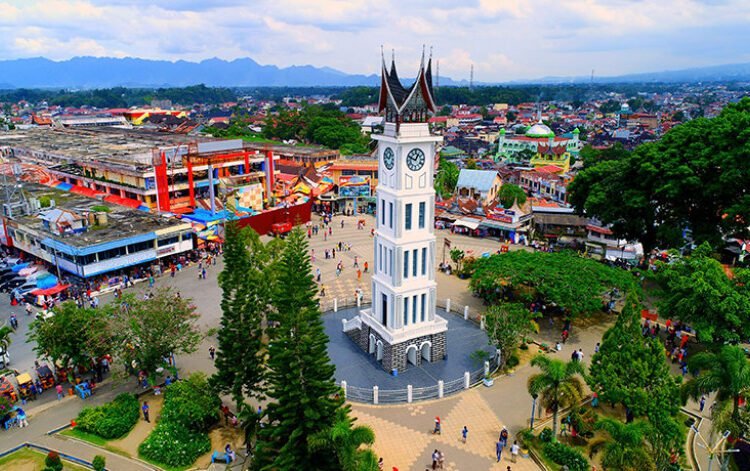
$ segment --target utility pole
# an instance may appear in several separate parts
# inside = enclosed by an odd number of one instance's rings
[[[469,88],[470,90],[473,89],[474,71],[474,66],[472,62],[470,70],[470,75]]]

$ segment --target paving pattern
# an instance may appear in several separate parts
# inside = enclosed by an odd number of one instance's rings
[[[474,471],[497,470],[506,471],[509,465],[512,471],[539,470],[538,466],[529,458],[519,457],[517,463],[512,463],[509,449],[504,450],[501,463],[496,462],[495,443],[504,424],[484,397],[481,389],[473,389],[458,396],[437,401],[401,406],[378,406],[354,405],[353,411],[359,423],[366,424],[373,428],[377,438],[374,448],[376,453],[384,458],[385,469],[390,470],[395,466],[399,471],[431,469],[431,456],[434,450],[440,450],[445,456],[444,469],[455,471]],[[432,430],[435,416],[441,417],[442,431],[441,435],[433,435]],[[462,443],[461,432],[464,425],[469,427],[467,443]]]

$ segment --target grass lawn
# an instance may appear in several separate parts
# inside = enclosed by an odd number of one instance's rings
[[[97,435],[92,434],[84,432],[74,428],[72,429],[69,428],[59,433],[62,435],[72,437],[92,444],[96,446],[103,447],[107,444],[107,440]]]
[[[45,460],[46,454],[27,447],[25,447],[0,459],[0,469],[7,471],[42,471],[45,467]],[[64,466],[63,470],[81,471],[90,469],[65,460],[63,460]]]
[[[188,469],[193,468],[193,465],[190,465],[182,467],[173,467],[158,462],[145,457],[139,454],[138,457],[139,459],[155,466],[165,471],[184,471]]]

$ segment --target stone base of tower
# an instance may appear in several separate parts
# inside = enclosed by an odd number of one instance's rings
[[[349,338],[356,343],[363,352],[373,357],[386,371],[391,372],[395,369],[400,372],[414,366],[419,366],[426,361],[432,362],[443,361],[447,353],[446,337],[447,325],[445,320],[438,316],[431,332],[418,336],[406,339],[389,339],[382,333],[382,326],[376,325],[371,325],[372,320],[366,315],[361,315],[349,321],[344,321],[344,331]]]

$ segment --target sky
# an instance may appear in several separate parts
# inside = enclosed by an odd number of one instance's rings
[[[440,74],[457,80],[468,79],[472,64],[476,82],[497,82],[553,76],[590,76],[607,76],[743,62],[750,62],[750,0],[316,0],[0,0],[0,60],[41,56],[60,61],[76,56],[136,57],[154,59],[197,61],[215,57],[228,60],[248,56],[260,63],[280,66],[305,65],[334,68],[349,73],[379,73],[381,45],[389,58],[394,49],[401,76],[410,76],[409,67],[416,70],[424,44],[440,64]]]

